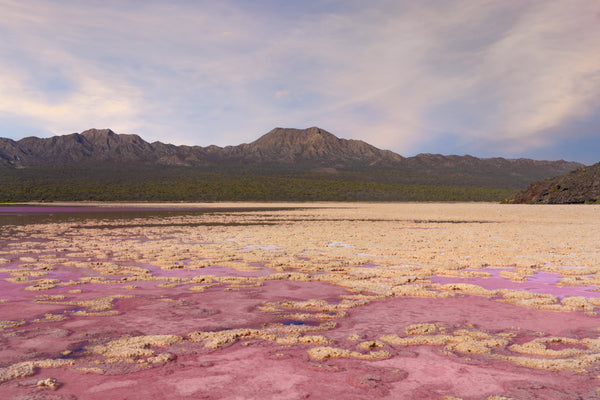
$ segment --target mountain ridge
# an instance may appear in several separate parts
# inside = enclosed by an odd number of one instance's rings
[[[520,167],[542,167],[554,171],[558,175],[583,166],[583,164],[561,160],[551,161],[526,159],[486,158],[479,158],[468,155],[463,156],[422,153],[412,157],[404,157],[389,150],[382,150],[361,140],[342,139],[318,127],[312,127],[306,129],[276,128],[250,143],[223,147],[212,145],[206,147],[168,144],[158,141],[150,143],[135,134],[118,134],[110,129],[89,129],[83,132],[45,138],[28,137],[16,141],[6,138],[0,138],[0,167],[25,168],[32,166],[80,163],[100,163],[105,162],[154,164],[184,166],[205,166],[216,165],[222,162],[284,164],[310,164],[314,168],[332,167],[337,168],[347,168],[355,165],[404,168],[409,170],[426,168],[505,168],[516,165]]]

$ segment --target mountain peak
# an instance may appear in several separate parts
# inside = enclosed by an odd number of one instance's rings
[[[272,130],[255,141],[250,144],[260,148],[279,147],[284,147],[297,144],[306,144],[310,142],[336,142],[341,140],[334,135],[318,127],[313,127],[305,129],[285,128],[276,127]]]
[[[261,162],[265,161],[288,164],[312,164],[314,168],[327,167],[334,167],[356,165],[378,165],[389,164],[399,161],[402,157],[390,151],[381,150],[360,140],[342,139],[321,128],[314,126],[306,129],[284,128],[275,128],[252,143],[245,145],[245,154],[244,159]]]
[[[85,131],[80,134],[89,140],[101,138],[114,137],[118,136],[115,132],[110,129],[97,129],[93,128]]]

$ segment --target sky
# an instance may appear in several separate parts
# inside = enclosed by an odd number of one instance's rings
[[[48,137],[99,128],[140,135],[147,141],[206,146],[213,144],[221,146],[251,142],[276,127],[306,128],[317,126],[345,139],[358,139],[405,156],[430,153],[578,161],[588,164],[600,161],[600,1],[596,0],[226,0],[213,1],[105,0],[100,1],[26,0],[0,0],[0,137],[18,139],[29,136]]]

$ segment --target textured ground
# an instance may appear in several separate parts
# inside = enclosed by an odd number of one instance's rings
[[[600,397],[600,322],[596,313],[600,305],[600,206],[534,206],[482,204],[346,204],[204,205],[210,212],[191,211],[192,206],[155,205],[148,211],[127,212],[127,204],[109,211],[89,205],[77,212],[55,205],[46,209],[0,207],[0,399],[133,399],[141,398],[192,399],[332,399],[392,398],[397,399],[594,399]]]

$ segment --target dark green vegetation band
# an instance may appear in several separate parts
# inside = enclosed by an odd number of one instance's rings
[[[46,170],[34,168],[20,169],[2,169],[0,176],[0,201],[6,202],[21,201],[83,201],[87,200],[104,201],[500,201],[516,193],[516,188],[482,186],[475,184],[461,184],[460,179],[443,179],[448,183],[438,182],[431,177],[398,173],[394,175],[386,171],[355,172],[347,171],[332,175],[317,173],[271,173],[264,171],[227,171],[213,172],[197,168],[157,167],[153,169],[120,168],[112,170],[88,168],[69,168]]]

